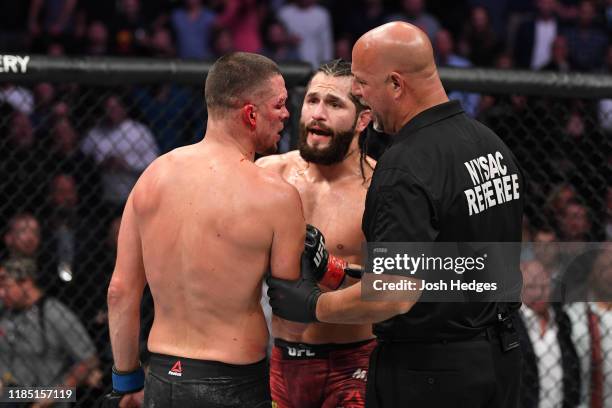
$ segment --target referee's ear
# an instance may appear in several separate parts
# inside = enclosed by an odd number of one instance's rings
[[[395,99],[399,99],[405,91],[406,84],[403,77],[397,72],[392,72],[389,76],[389,81],[391,89]]]
[[[358,115],[355,127],[355,133],[356,131],[358,135],[359,134],[368,126],[372,118],[370,109],[363,109]]]

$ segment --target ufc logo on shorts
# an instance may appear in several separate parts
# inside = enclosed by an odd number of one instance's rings
[[[300,349],[293,347],[287,347],[288,355],[292,357],[300,357],[304,356],[309,357],[314,357],[315,353],[310,350],[306,349]]]
[[[366,381],[367,379],[367,370],[362,369],[358,369],[353,373],[352,378],[361,380]]]
[[[323,257],[324,246],[323,239],[324,238],[320,237],[316,255],[315,254],[314,261],[316,266],[319,267]]]

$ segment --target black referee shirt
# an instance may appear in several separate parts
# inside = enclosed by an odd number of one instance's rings
[[[362,228],[368,242],[520,242],[524,194],[524,185],[522,175],[510,150],[490,129],[466,115],[457,101],[451,101],[431,108],[415,116],[393,138],[392,144],[379,159],[367,194]],[[435,303],[419,302],[407,313],[374,325],[374,332],[379,338],[391,340],[449,340],[471,337],[496,322],[497,304],[489,302],[451,303]],[[516,273],[520,281],[520,271],[516,259]]]

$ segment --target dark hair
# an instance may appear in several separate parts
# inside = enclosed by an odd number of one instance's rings
[[[205,82],[205,99],[208,111],[215,111],[239,108],[241,104],[247,99],[247,95],[251,95],[265,86],[264,82],[276,75],[281,75],[280,70],[275,62],[261,55],[243,52],[236,52],[227,54],[219,58],[210,69]]]
[[[352,77],[351,67],[351,63],[342,59],[335,59],[321,64],[313,76],[319,73],[334,77]],[[367,180],[365,175],[364,164],[365,163],[373,170],[372,166],[366,159],[367,153],[364,142],[359,144],[360,150],[360,172],[365,183]],[[349,97],[355,106],[356,110],[356,118],[360,113],[368,108],[364,105],[349,91]],[[308,83],[307,88],[309,87],[312,79]],[[366,128],[363,132],[367,132]]]
[[[321,64],[313,76],[318,73],[322,73],[329,76],[336,77],[352,77],[351,67],[351,63],[345,60],[341,59],[335,59],[328,62]],[[358,115],[364,110],[368,108],[360,102],[350,91],[349,96],[351,100],[354,104],[356,108],[356,114]],[[307,86],[307,87],[311,85],[312,77]]]

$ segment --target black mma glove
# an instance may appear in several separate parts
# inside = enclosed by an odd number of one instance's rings
[[[304,251],[301,257],[301,274],[299,279],[293,281],[275,278],[270,276],[267,278],[269,302],[274,314],[279,317],[287,320],[304,323],[309,323],[318,321],[316,317],[316,305],[321,292],[314,277],[314,265],[311,256]]]

